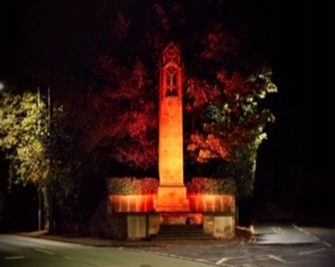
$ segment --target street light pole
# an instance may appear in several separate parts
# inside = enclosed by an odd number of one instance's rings
[[[41,190],[41,186],[39,186],[38,189],[38,230],[41,231],[42,227],[42,198],[41,194],[42,194]],[[38,110],[40,109],[40,89],[41,88],[37,87],[37,94]],[[40,133],[41,124],[41,120],[39,118],[38,123],[38,133]]]
[[[54,215],[53,202],[54,201],[53,198],[52,192],[50,189],[48,194],[49,200],[49,231],[53,232],[55,229]],[[48,134],[51,136],[49,136],[51,139],[52,131],[52,103],[51,88],[52,87],[48,86],[48,97],[47,101],[48,107]],[[50,154],[49,163],[49,171],[51,174],[52,164],[52,157]]]

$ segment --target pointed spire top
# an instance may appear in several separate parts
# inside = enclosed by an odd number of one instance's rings
[[[177,50],[180,54],[180,52],[179,48],[175,45],[173,41],[170,41],[170,42],[163,51],[162,53],[164,54],[167,50]]]
[[[162,53],[163,63],[164,65],[168,63],[169,62],[173,61],[174,62],[178,65],[180,64],[180,55],[181,53],[178,47],[171,41],[163,51]]]

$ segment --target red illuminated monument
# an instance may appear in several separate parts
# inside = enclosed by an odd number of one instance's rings
[[[139,194],[133,195],[109,193],[108,198],[106,235],[115,238],[124,238],[131,239],[146,238],[160,234],[164,225],[186,224],[203,225],[203,233],[211,235],[216,238],[230,238],[235,236],[235,196],[222,194],[187,194],[187,190],[184,184],[183,143],[183,113],[182,90],[182,69],[179,49],[171,42],[162,53],[162,59],[160,64],[159,99],[159,185],[157,194],[143,195]],[[102,227],[98,224],[100,222],[97,218],[97,233],[101,232]]]
[[[156,212],[186,212],[190,211],[189,204],[187,197],[186,187],[184,185],[183,162],[183,120],[182,85],[182,69],[179,49],[171,42],[162,53],[162,59],[160,68],[159,97],[159,175],[160,185],[158,189],[158,193],[156,207]]]

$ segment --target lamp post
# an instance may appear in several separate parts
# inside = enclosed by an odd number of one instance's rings
[[[52,123],[51,125],[52,115],[52,107],[51,92],[51,88],[49,85],[47,88],[47,115],[48,113],[47,122],[47,130],[50,135],[51,133],[51,129]],[[38,191],[38,231],[42,230],[42,190],[41,186],[39,186]],[[48,224],[49,231],[53,231],[55,227],[54,228],[53,215],[53,198],[49,196],[49,226]],[[37,93],[38,109],[40,108],[41,99],[41,95],[40,88],[38,85],[37,89]],[[40,133],[41,125],[41,120],[39,120],[38,123],[38,130]],[[51,170],[52,158],[53,157],[50,157],[50,167]]]
[[[50,135],[51,133],[51,127],[52,111],[51,88],[49,85],[47,88],[47,108],[48,108],[47,112],[48,116],[47,121],[47,130]],[[42,190],[41,186],[39,186],[38,191],[38,231],[42,230]],[[53,209],[52,204],[53,206],[53,201],[52,197],[49,196],[49,230],[53,231],[54,230],[53,219]],[[41,99],[41,95],[40,88],[38,85],[37,90],[37,94],[38,110],[40,107]],[[41,120],[39,120],[38,123],[38,132],[40,132],[41,126]],[[50,166],[49,166],[51,169],[52,160],[51,156],[50,158]]]
[[[38,189],[38,231],[41,231],[42,227],[42,198],[41,194],[42,194],[41,190],[41,186],[39,184]],[[40,108],[40,89],[41,88],[37,87],[37,99],[38,111]],[[41,125],[41,121],[39,118],[38,123],[38,132],[40,132]]]
[[[51,130],[52,122],[51,124],[52,116],[52,107],[51,92],[51,88],[52,87],[48,86],[47,91],[47,108],[48,108],[47,112],[48,116],[47,121],[47,130],[49,134],[51,134]],[[42,193],[41,186],[39,186],[38,195],[38,231],[42,230]],[[49,227],[48,225],[49,231],[53,231],[54,229],[53,216],[53,198],[49,196]],[[40,87],[37,87],[37,92],[38,110],[40,107],[41,95],[40,91]],[[39,120],[38,123],[38,131],[40,131],[41,124],[41,120]],[[50,158],[50,166],[49,166],[51,169],[52,160],[51,156]]]

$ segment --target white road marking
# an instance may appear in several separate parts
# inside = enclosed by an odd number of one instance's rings
[[[69,260],[73,260],[73,258],[68,256],[64,256],[64,258]]]
[[[14,260],[26,258],[23,256],[8,256],[3,258],[6,260]]]
[[[294,224],[293,223],[293,227],[300,231],[301,232],[306,234],[310,236],[311,236],[311,233],[308,232]]]
[[[269,258],[276,260],[283,263],[286,263],[286,261],[277,256],[273,255],[268,255]]]
[[[331,248],[333,246],[327,242],[323,241],[323,243],[327,246]]]
[[[316,236],[311,234],[312,233],[310,233],[299,227],[294,224],[293,225],[294,227],[300,231],[306,234],[311,236],[316,240],[323,243],[325,245],[330,248],[334,247],[333,246],[327,242],[322,240]]]
[[[228,260],[230,258],[223,258],[221,259],[214,264],[219,265]]]
[[[46,254],[50,255],[54,255],[54,253],[52,252],[40,249],[35,249],[36,251]]]
[[[215,261],[215,265],[219,265],[229,260],[234,259],[246,259],[246,257],[226,257],[221,259],[216,262]]]
[[[326,250],[326,248],[324,248],[320,249],[311,251],[308,251],[300,252],[299,255],[307,255],[315,253]]]

